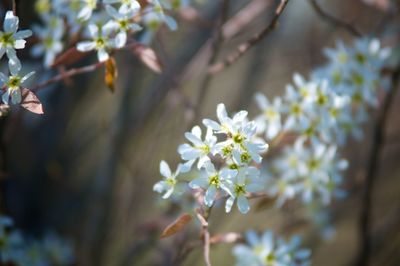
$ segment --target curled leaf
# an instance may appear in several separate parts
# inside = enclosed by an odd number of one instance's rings
[[[185,226],[186,225],[192,220],[192,216],[189,214],[185,213],[179,217],[172,223],[165,228],[160,238],[165,238],[175,234],[182,230]]]
[[[105,82],[109,89],[113,92],[115,91],[115,81],[118,75],[117,66],[114,58],[112,57],[110,57],[105,63]]]
[[[22,96],[22,100],[20,104],[22,107],[33,113],[40,114],[44,114],[43,108],[42,104],[38,98],[33,92],[28,89],[24,88],[21,89]]]
[[[76,48],[77,47],[71,47],[63,53],[58,56],[54,61],[54,62],[51,67],[55,67],[63,65],[70,65],[75,63],[87,56],[90,53],[78,51]]]
[[[135,55],[148,67],[153,71],[157,73],[161,73],[163,69],[163,66],[161,61],[153,49],[145,45],[137,43],[133,46],[132,50]]]

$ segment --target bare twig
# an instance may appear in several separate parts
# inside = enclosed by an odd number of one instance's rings
[[[44,82],[30,88],[33,91],[37,91],[51,84],[65,80],[67,78],[77,75],[91,72],[99,68],[104,65],[104,62],[99,62],[94,64],[78,68],[74,68],[63,72],[59,74]]]
[[[200,211],[198,209],[196,214],[202,226],[203,243],[204,251],[204,258],[207,266],[211,266],[210,257],[210,234],[208,230],[208,224],[207,220],[209,212],[205,215],[203,216]]]
[[[400,64],[392,75],[392,87],[387,94],[383,103],[382,109],[377,118],[374,128],[372,145],[368,162],[363,195],[362,200],[361,213],[359,218],[360,240],[360,250],[357,265],[362,266],[368,265],[371,253],[371,241],[372,237],[371,226],[372,196],[373,188],[379,167],[379,161],[384,145],[384,133],[390,109],[395,97],[394,97],[399,86],[400,70]]]
[[[223,26],[228,17],[230,0],[224,0],[221,5],[221,11],[220,16],[212,41],[211,47],[212,51],[208,63],[207,68],[214,64],[216,61],[224,39],[223,32]],[[196,102],[194,110],[194,117],[193,121],[197,121],[200,115],[200,108],[204,100],[210,86],[212,80],[212,76],[208,71],[202,80],[200,85]]]
[[[315,12],[323,19],[330,24],[346,29],[348,32],[357,37],[361,37],[363,34],[354,26],[350,23],[341,20],[324,11],[317,2],[317,0],[310,0],[310,2]]]
[[[271,21],[266,28],[265,28],[260,32],[245,42],[241,44],[237,47],[236,51],[229,55],[221,62],[215,64],[208,69],[211,74],[215,74],[221,71],[230,66],[237,61],[247,52],[277,27],[279,18],[283,12],[289,1],[290,0],[282,0],[278,6],[275,11],[275,15],[273,17]]]
[[[18,13],[18,4],[19,0],[12,0],[12,10],[14,15],[16,16],[18,15],[17,11]]]

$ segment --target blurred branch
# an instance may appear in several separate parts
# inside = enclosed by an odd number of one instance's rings
[[[223,33],[223,26],[228,17],[229,11],[230,0],[224,0],[221,4],[221,10],[220,17],[218,20],[218,24],[213,35],[212,42],[211,47],[212,45],[212,51],[208,61],[207,68],[214,64],[218,57],[222,44],[224,40]],[[196,104],[194,106],[194,117],[193,121],[197,121],[200,115],[200,108],[209,89],[212,79],[211,73],[207,72],[200,85]]]
[[[324,11],[321,7],[317,2],[317,0],[310,0],[310,2],[315,12],[324,20],[330,24],[346,29],[348,32],[357,37],[361,37],[363,34],[354,26],[350,23],[341,20]]]
[[[208,230],[208,222],[207,222],[209,215],[204,215],[205,217],[201,214],[199,210],[198,209],[196,214],[202,226],[203,243],[204,249],[204,259],[206,263],[207,266],[211,266],[210,257],[210,234]]]
[[[379,160],[384,144],[384,132],[391,107],[394,101],[396,92],[399,86],[400,70],[400,64],[392,74],[391,78],[392,86],[386,96],[382,106],[382,109],[377,118],[374,128],[372,146],[368,160],[364,191],[363,193],[362,200],[361,213],[359,218],[360,242],[360,252],[359,250],[357,265],[360,266],[365,266],[369,264],[371,252],[371,222],[372,200],[372,194],[379,166]]]
[[[18,4],[19,0],[12,0],[12,10],[14,15],[16,16],[18,15],[17,10],[18,12]]]
[[[260,32],[248,40],[241,44],[237,47],[236,51],[229,55],[221,62],[215,64],[208,69],[211,74],[215,74],[225,69],[233,64],[241,58],[248,51],[262,40],[278,26],[278,21],[289,1],[290,0],[282,0],[278,6],[275,11],[275,14],[271,21],[266,28],[265,28]]]
[[[37,91],[53,83],[59,82],[64,80],[67,78],[77,75],[91,72],[99,68],[104,65],[104,62],[99,62],[94,64],[78,68],[74,68],[63,72],[59,74],[44,82],[30,88],[32,92],[33,91]]]

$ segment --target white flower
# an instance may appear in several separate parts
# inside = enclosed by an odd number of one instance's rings
[[[210,161],[209,154],[213,150],[214,146],[218,139],[213,135],[213,130],[208,127],[204,142],[201,136],[202,132],[199,126],[196,126],[192,128],[191,132],[186,132],[185,137],[193,144],[186,144],[188,143],[183,144],[178,147],[178,152],[181,156],[182,159],[188,161],[186,165],[190,166],[198,159],[197,169],[200,169],[206,162]]]
[[[311,254],[310,250],[300,248],[301,241],[300,237],[295,236],[288,242],[287,242],[280,238],[276,238],[271,231],[266,231],[259,237],[255,231],[248,231],[246,234],[246,244],[238,244],[233,249],[233,253],[236,258],[236,266],[249,266],[247,265],[256,266],[303,266],[310,265],[309,258]]]
[[[148,6],[143,12],[142,22],[153,32],[157,30],[161,25],[165,23],[170,30],[175,31],[177,28],[177,24],[175,20],[171,17],[165,14],[163,10],[163,8],[159,2],[160,1],[153,1],[153,6]]]
[[[0,31],[0,60],[3,56],[5,52],[9,60],[9,66],[19,69],[21,68],[21,64],[18,58],[17,58],[15,49],[21,49],[25,48],[26,41],[24,39],[29,37],[33,34],[30,30],[26,30],[18,31],[19,18],[14,15],[12,11],[7,11],[4,21],[3,25],[4,31]]]
[[[164,193],[163,197],[161,198],[165,199],[169,198],[172,194],[173,193],[178,181],[177,181],[176,177],[179,175],[182,170],[182,165],[179,164],[175,172],[173,174],[170,169],[170,168],[166,162],[161,160],[160,165],[160,172],[161,174],[164,178],[164,180],[158,182],[153,186],[153,190],[159,193]]]
[[[9,100],[11,97],[11,103],[14,104],[19,104],[21,101],[21,88],[25,81],[35,73],[33,72],[28,73],[24,76],[20,76],[19,73],[20,69],[13,67],[15,66],[10,66],[10,70],[11,76],[8,77],[4,75],[4,74],[0,72],[0,80],[2,84],[2,85],[5,89],[5,92],[3,92],[2,99],[3,103],[8,104],[9,104]]]
[[[121,48],[126,41],[127,40],[119,39],[124,36],[118,35],[114,38],[116,39],[109,38],[114,28],[114,23],[109,22],[104,25],[100,26],[93,24],[88,25],[89,34],[93,41],[85,41],[77,43],[77,49],[84,52],[94,50],[98,51],[97,52],[98,61],[103,62],[109,59],[108,50],[115,48]]]
[[[135,0],[103,0],[103,3],[106,4],[120,4],[120,6],[118,12],[122,14],[133,13],[131,12],[137,13],[140,9],[141,7],[139,2]]]
[[[224,168],[219,171],[217,171],[212,163],[209,162],[205,164],[206,175],[201,176],[193,180],[189,184],[189,186],[194,189],[201,188],[206,190],[204,198],[204,202],[207,206],[211,207],[212,206],[218,191],[228,191],[228,185],[230,181],[238,172],[235,170]]]
[[[54,61],[56,56],[61,52],[63,48],[62,37],[64,33],[64,25],[62,19],[57,16],[47,16],[45,21],[46,25],[42,27],[34,25],[33,29],[35,36],[39,38],[40,42],[32,47],[31,51],[32,55],[37,57],[44,54],[44,64],[47,68],[52,65]]]
[[[82,4],[80,8],[80,10],[77,15],[77,18],[81,20],[85,21],[89,20],[92,15],[93,11],[97,6],[97,0],[80,0],[80,1]]]
[[[134,11],[122,13],[120,13],[111,6],[106,6],[106,10],[109,15],[113,17],[114,28],[119,32],[117,35],[122,35],[115,38],[117,40],[121,40],[121,43],[116,46],[123,47],[126,43],[127,37],[127,33],[131,32],[135,32],[141,30],[142,28],[137,24],[132,22],[132,18],[135,13],[134,12]]]
[[[248,212],[250,208],[248,201],[246,197],[249,193],[261,192],[264,188],[259,176],[259,171],[254,167],[242,167],[237,169],[238,173],[230,182],[226,191],[229,195],[229,197],[226,202],[225,207],[226,213],[230,212],[235,200],[237,201],[237,205],[240,212],[244,214]]]
[[[231,119],[228,115],[224,104],[222,103],[221,103],[217,105],[217,112],[216,110],[217,117],[220,123],[217,122],[210,119],[203,119],[203,124],[207,127],[212,129],[217,133],[223,133],[229,135],[233,135],[233,132],[237,130],[237,128],[242,126],[242,125],[246,120],[246,119],[248,112],[246,111],[241,111],[237,113]]]
[[[259,107],[263,113],[256,118],[257,124],[257,129],[261,132],[265,132],[267,139],[272,139],[276,137],[280,133],[281,127],[281,120],[282,102],[280,98],[275,98],[272,104],[268,101],[266,96],[258,92],[255,96],[256,101]]]

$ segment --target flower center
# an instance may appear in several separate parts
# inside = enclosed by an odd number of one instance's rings
[[[169,177],[171,178],[167,178],[166,181],[166,183],[170,186],[174,186],[176,183],[176,179]]]
[[[13,33],[3,33],[0,37],[0,43],[2,43],[6,46],[8,45],[13,46],[15,41],[13,37]]]
[[[8,84],[9,88],[14,89],[16,89],[20,87],[21,82],[21,78],[18,76],[13,76],[9,78]]]
[[[243,185],[235,184],[234,190],[236,195],[238,195],[245,194],[246,192],[244,183]]]
[[[209,179],[209,184],[212,185],[216,186],[218,189],[220,185],[220,180],[218,175],[213,175],[215,176],[211,176]]]

